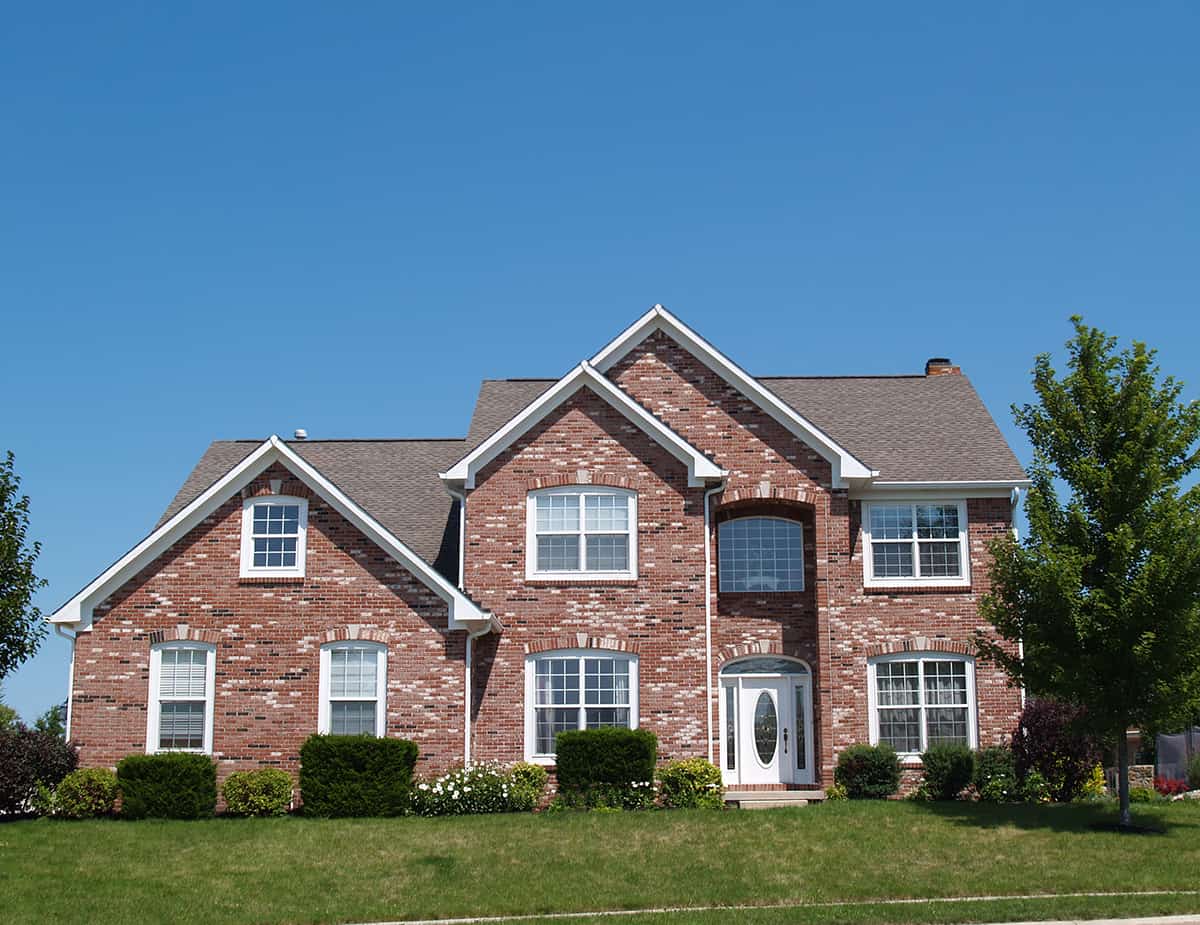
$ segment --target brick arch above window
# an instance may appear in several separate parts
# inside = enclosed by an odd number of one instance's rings
[[[331,628],[325,631],[321,638],[321,644],[346,641],[362,641],[380,643],[386,645],[392,641],[388,632],[377,627],[365,626],[354,624],[348,624]]]
[[[806,506],[811,509],[825,509],[828,505],[829,494],[807,485],[791,486],[771,485],[768,481],[757,484],[727,489],[719,495],[720,500],[714,509],[717,513],[729,508],[749,503],[776,502],[797,504]]]
[[[873,644],[866,646],[866,653],[869,658],[901,653],[936,652],[968,656],[972,656],[976,654],[970,643],[955,641],[940,637],[928,637],[916,636],[908,639],[893,642]]]
[[[269,469],[245,486],[241,493],[243,499],[264,496],[277,495],[311,500],[319,497],[308,484],[286,472]]]
[[[525,644],[524,649],[526,656],[548,651],[568,649],[591,649],[638,654],[639,648],[638,643],[611,637],[598,637],[590,636],[585,633],[574,633],[542,638]]]
[[[535,491],[540,489],[573,486],[601,486],[634,490],[636,486],[626,477],[604,472],[593,472],[589,470],[577,470],[571,473],[541,476],[526,481],[525,488],[527,492]]]
[[[182,623],[170,629],[151,631],[148,635],[148,641],[151,646],[169,642],[198,642],[215,645],[221,642],[221,634],[215,630],[194,628]]]
[[[773,640],[762,640],[755,642],[725,646],[716,653],[716,665],[719,667],[727,662],[750,656],[765,655],[805,660],[805,656],[799,653],[785,652],[782,644]]]

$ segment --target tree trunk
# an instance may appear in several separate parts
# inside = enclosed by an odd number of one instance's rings
[[[1119,824],[1123,827],[1128,827],[1132,825],[1132,820],[1130,808],[1128,740],[1127,729],[1123,726],[1119,732],[1117,753],[1118,765]]]

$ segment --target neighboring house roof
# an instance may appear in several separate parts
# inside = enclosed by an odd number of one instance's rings
[[[441,474],[442,479],[449,484],[474,488],[477,473],[564,402],[582,389],[588,389],[607,403],[687,466],[690,485],[697,486],[708,480],[723,478],[727,473],[626,393],[584,361],[525,406],[517,415]]]
[[[448,603],[450,629],[466,629],[472,633],[486,632],[496,626],[495,619],[476,604],[418,553],[397,537],[310,461],[277,437],[273,436],[240,454],[237,444],[224,444],[220,453],[228,453],[227,460],[240,456],[225,473],[168,516],[154,531],[50,616],[51,622],[90,625],[93,607],[100,603],[273,464],[280,463],[364,534],[404,566],[418,579]],[[190,481],[195,485],[205,477],[194,472]],[[345,462],[345,454],[329,453],[329,458],[341,457]]]

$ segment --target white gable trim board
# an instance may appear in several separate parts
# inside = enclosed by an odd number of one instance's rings
[[[484,634],[497,626],[495,618],[481,608],[366,512],[274,434],[220,479],[96,578],[49,617],[51,624],[74,624],[76,629],[90,629],[94,607],[108,597],[275,462],[281,463],[347,520],[388,553],[446,602],[449,608],[449,628]]]
[[[870,480],[879,474],[838,444],[827,434],[800,414],[660,305],[655,306],[596,354],[590,362],[597,371],[604,374],[654,331],[661,330],[685,348],[726,381],[752,400],[768,414],[831,463],[834,487],[846,488],[851,480]]]

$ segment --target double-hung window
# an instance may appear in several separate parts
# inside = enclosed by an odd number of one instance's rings
[[[386,646],[370,642],[340,642],[326,645],[321,650],[319,693],[320,709],[318,728],[320,732],[342,735],[365,735],[384,736],[386,727]]]
[[[627,490],[596,487],[573,487],[536,491],[529,494],[527,520],[527,578],[570,579],[582,576],[628,578],[636,577],[636,493]]]
[[[248,498],[244,504],[241,555],[241,577],[292,577],[305,575],[306,532],[307,528],[307,503],[305,499],[280,496]]]
[[[863,506],[864,569],[866,585],[880,587],[915,584],[969,585],[966,505],[961,501],[927,503],[865,502]]]
[[[970,658],[950,655],[904,656],[900,657],[886,656],[871,661],[868,668],[871,699],[871,742],[891,744],[900,754],[912,756],[920,754],[932,745],[952,743],[976,747],[974,680],[974,664]]]
[[[551,760],[555,752],[555,736],[562,731],[608,727],[637,728],[637,657],[632,655],[607,655],[591,650],[549,652],[528,657],[526,668],[526,756],[532,759]]]
[[[212,741],[215,670],[215,646],[200,643],[158,643],[150,649],[150,692],[148,707],[147,751],[151,753],[172,750],[212,753]]]

